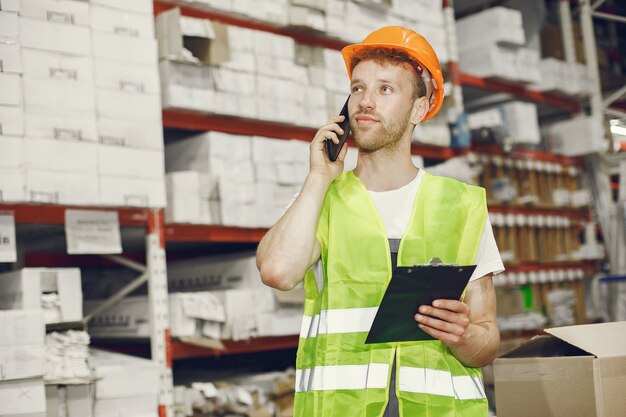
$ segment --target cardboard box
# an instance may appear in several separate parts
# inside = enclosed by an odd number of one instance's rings
[[[0,311],[0,347],[13,346],[17,344],[32,345],[44,345],[45,327],[41,309],[31,309],[5,310]],[[10,298],[18,294],[2,293],[1,299]]]
[[[150,360],[97,349],[90,349],[90,360],[97,378],[96,384],[96,399],[126,398],[152,395],[156,398],[159,392],[160,371],[158,365]]]
[[[162,150],[164,147],[163,134],[163,128],[160,121],[148,122],[141,120],[124,119],[101,116],[97,121],[97,128],[99,141],[103,144],[125,146],[141,149],[153,149]]]
[[[568,156],[578,156],[590,153],[601,152],[605,150],[608,145],[604,139],[604,129],[600,121],[583,115],[574,117],[570,119],[555,123],[547,128],[551,150],[555,153]]]
[[[7,73],[14,73],[18,74],[22,73],[22,64],[21,53],[19,45],[15,44],[7,43],[0,43],[0,72]]]
[[[182,16],[179,8],[173,8],[158,15],[156,19],[156,32],[159,49],[159,58],[187,62],[191,60],[186,56],[190,51],[194,58],[191,62],[197,62],[208,65],[218,65],[229,60],[230,54],[228,32],[226,26],[218,22]]]
[[[157,44],[155,39],[138,38],[134,38],[103,32],[93,31],[93,57],[137,65],[156,66],[158,61],[157,54]]]
[[[45,107],[59,110],[93,112],[95,111],[94,89],[92,83],[84,82],[80,82],[64,79],[45,79],[24,77],[23,81],[24,89],[24,102],[26,106],[41,107]]]
[[[91,0],[91,3],[117,9],[125,10],[133,12],[140,13],[152,16],[153,14],[153,4],[151,0],[134,0],[130,2],[126,0]]]
[[[25,165],[27,169],[64,172],[73,173],[94,173],[98,172],[98,163],[99,145],[95,143],[50,139],[28,138],[23,138]]]
[[[626,398],[623,393],[626,382],[626,322],[607,323],[546,329],[550,336],[538,336],[497,359],[494,364],[495,376],[496,406],[499,417],[513,416],[518,417],[535,416],[556,417],[605,417],[622,416],[626,407]]]
[[[23,101],[22,80],[20,74],[0,73],[0,105],[11,106],[20,106]]]
[[[100,145],[98,155],[98,172],[104,176],[116,176],[129,178],[163,180],[164,174],[164,170],[163,151],[159,150],[141,149],[137,149],[115,146]]]
[[[97,399],[94,404],[94,417],[116,417],[120,416],[137,417],[156,417],[158,408],[158,398],[154,395],[142,395],[142,396],[119,398]]]
[[[0,168],[0,202],[18,202],[26,200],[25,183],[25,175],[23,169],[6,169]]]
[[[23,115],[25,128],[24,135],[30,138],[41,138],[88,142],[98,142],[95,113],[42,107],[27,107],[24,111]]]
[[[0,288],[4,296],[0,299],[0,309],[31,309],[42,310],[42,293],[58,293],[60,312],[60,322],[77,321],[82,320],[82,295],[80,269],[76,268],[26,268],[16,271],[0,274]]]
[[[37,377],[42,377],[44,374],[45,363],[46,357],[44,344],[32,345],[23,344],[17,339],[14,343],[20,343],[12,346],[0,346],[0,367],[2,370],[0,377],[0,381],[9,380],[14,380]]]
[[[160,89],[159,74],[156,66],[142,66],[105,60],[101,59],[97,59],[95,63],[95,85],[100,88],[135,93],[155,95],[160,94]]]
[[[97,31],[135,38],[154,39],[154,19],[152,15],[105,7],[95,4],[91,8],[91,24],[92,30]]]
[[[458,44],[459,50],[476,47],[477,45],[498,44],[505,44],[513,46],[524,46],[526,40],[523,28],[522,13],[518,10],[501,7],[492,7],[481,12],[475,13],[467,17],[457,20],[455,26],[457,34]]]
[[[115,91],[96,88],[96,107],[98,116],[127,119],[139,119],[150,122],[161,121],[161,109],[160,96],[156,95],[141,94],[131,93],[123,91]]]
[[[113,176],[107,176],[101,175],[99,178],[99,204],[110,206],[147,207],[165,207],[166,203],[164,178],[158,179],[150,179],[132,178]]]
[[[17,39],[19,36],[19,18],[17,13],[2,11],[0,11],[0,38],[13,39]]]
[[[22,48],[23,70],[24,76],[30,78],[53,79],[76,81],[79,82],[93,84],[94,72],[94,67],[92,58],[87,56],[76,56],[66,55],[54,52]]]
[[[91,32],[88,27],[71,25],[67,25],[22,17],[19,22],[20,44],[24,47],[64,53],[75,55],[90,56],[92,47],[91,44]]]
[[[19,12],[20,10],[20,0],[0,0],[0,10],[4,11],[5,12]]]
[[[479,46],[459,51],[461,69],[473,75],[483,77],[494,77],[512,81],[516,81],[520,78],[518,64],[518,54],[516,49],[507,46],[493,45],[487,45],[483,46]]]
[[[28,18],[35,19],[69,25],[89,26],[89,4],[85,2],[80,2],[68,0],[21,0],[21,7],[20,16]]]
[[[23,138],[17,137],[6,137],[0,136],[0,168],[7,169],[18,169],[24,167],[25,163],[24,148],[24,142]]]
[[[165,219],[166,223],[200,223],[200,212],[201,208],[200,197],[200,173],[193,171],[183,171],[166,174],[167,205],[165,211]]]
[[[0,382],[0,415],[7,417],[20,417],[25,415],[29,417],[46,417],[46,399],[44,382],[42,378],[32,378],[28,379],[14,380]]]
[[[27,169],[25,173],[25,185],[26,201],[41,203],[82,205],[97,204],[99,200],[98,195],[98,178],[97,174],[55,172],[51,171]]]

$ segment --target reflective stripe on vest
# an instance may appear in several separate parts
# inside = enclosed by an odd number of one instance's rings
[[[296,392],[302,392],[332,390],[357,390],[369,388],[386,388],[388,382],[389,364],[372,363],[367,365],[356,365],[322,366],[296,371]],[[400,391],[453,397],[458,400],[469,400],[486,398],[481,379],[477,377],[467,376],[452,376],[451,372],[424,368],[400,367],[399,382],[398,387]]]
[[[368,308],[360,308],[342,309],[324,310],[314,316],[303,316],[300,337],[305,338],[315,337],[320,334],[354,333],[355,332],[368,332],[378,310],[378,307],[370,307]]]

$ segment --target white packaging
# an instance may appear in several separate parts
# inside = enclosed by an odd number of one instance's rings
[[[518,101],[513,102],[507,103],[502,106],[505,124],[510,136],[514,143],[520,143],[539,144],[541,140],[537,112],[537,104]]]
[[[87,112],[57,109],[46,107],[27,107],[23,114],[25,129],[24,135],[31,138],[45,138],[89,142],[95,142],[98,140],[97,133],[95,112]]]
[[[13,106],[20,106],[23,101],[23,96],[21,76],[17,74],[4,73],[0,73],[0,105]]]
[[[24,89],[24,102],[26,106],[45,107],[60,110],[94,112],[95,108],[94,93],[94,89],[92,84],[62,79],[43,79],[26,77],[23,79]]]
[[[105,60],[101,59],[97,59],[95,63],[95,85],[100,88],[136,93],[156,95],[160,94],[160,88],[159,75],[156,66],[141,66]]]
[[[95,58],[105,59],[137,65],[157,66],[157,45],[155,39],[134,38],[102,32],[93,31],[93,54]]]
[[[24,139],[19,137],[0,136],[0,168],[7,169],[16,169],[23,168],[25,164],[24,145]]]
[[[25,174],[23,169],[4,169],[0,168],[0,202],[14,202],[25,201],[26,197],[25,188]]]
[[[131,178],[163,180],[164,170],[163,151],[159,150],[141,149],[137,149],[115,146],[99,145],[98,168],[98,172],[104,176],[115,176]]]
[[[481,77],[495,77],[507,80],[517,81],[520,78],[518,64],[518,54],[516,49],[508,46],[502,46],[493,44],[474,47],[459,51],[461,69],[473,75]]]
[[[126,0],[91,0],[91,3],[108,7],[140,13],[146,14],[152,16],[153,14],[153,4],[151,0],[134,0],[130,2]]]
[[[256,263],[255,253],[240,253],[191,259],[168,264],[168,288],[172,291],[201,291],[221,289],[258,287],[263,286]]]
[[[166,203],[164,179],[146,179],[105,176],[101,175],[99,179],[99,204],[110,206],[151,207],[165,207]]]
[[[42,203],[78,205],[84,205],[97,204],[99,200],[98,195],[98,174],[74,173],[58,172],[39,170],[32,170],[28,169],[25,173],[25,183],[26,201]]]
[[[302,308],[285,308],[274,311],[258,314],[256,317],[257,335],[260,337],[270,337],[294,335],[299,335],[300,333],[302,322]]]
[[[96,107],[98,115],[115,118],[138,119],[150,121],[157,121],[161,119],[161,108],[160,97],[157,95],[153,95],[130,93],[122,91],[115,91],[98,88],[96,91]]]
[[[76,56],[66,55],[55,52],[46,51],[22,48],[23,69],[24,77],[32,78],[53,79],[75,81],[85,83],[93,84],[94,67],[92,58],[87,56]]]
[[[226,322],[222,332],[222,338],[229,339],[233,337],[239,320],[244,318],[244,321],[238,323],[245,323],[245,319],[249,317],[252,318],[261,313],[270,312],[276,310],[276,302],[271,288],[267,287],[262,287],[258,288],[246,288],[214,291],[213,294],[219,298],[223,304],[226,316]],[[243,310],[241,306],[247,306]]]
[[[82,294],[80,274],[80,269],[76,268],[25,268],[16,271],[0,274],[0,288],[4,296],[0,301],[0,308],[7,309],[33,309],[42,310],[42,294],[45,292],[58,294],[60,316],[58,321],[46,321],[47,323],[56,322],[78,321],[82,320]]]
[[[289,23],[290,25],[306,27],[321,31],[325,31],[326,27],[326,21],[323,13],[319,11],[313,10],[307,7],[295,6],[297,5],[290,5],[288,13]]]
[[[26,378],[41,377],[44,375],[45,361],[45,347],[43,344],[35,345],[28,345],[21,343],[18,338],[15,345],[11,346],[0,346],[0,369],[2,369],[2,373],[0,376],[0,381],[25,379]]]
[[[85,2],[66,0],[21,0],[21,7],[20,16],[35,19],[68,25],[89,26],[89,4]]]
[[[28,309],[0,310],[0,346],[4,347],[18,344],[29,345],[44,345],[45,326],[41,309],[36,309]],[[3,293],[2,298],[11,298],[17,293]]]
[[[4,38],[7,39],[17,39],[19,36],[19,18],[17,13],[10,12],[0,11],[0,39]]]
[[[79,385],[46,385],[47,417],[95,417],[93,410],[94,404],[95,388],[93,384],[81,384]]]
[[[548,131],[553,152],[563,155],[570,156],[578,156],[591,153],[599,152],[603,152],[608,146],[604,138],[604,129],[600,121],[589,116],[577,116],[570,119],[556,123],[549,127]]]
[[[94,143],[74,141],[49,139],[31,138],[28,137],[23,139],[24,145],[25,166],[29,170],[55,171],[73,173],[94,173],[98,172],[98,144]]]
[[[20,18],[20,42],[23,47],[39,49],[76,55],[83,55],[87,56],[91,54],[91,33],[88,27],[61,24],[34,19],[24,18]]]
[[[153,395],[138,396],[123,398],[117,398],[97,399],[94,404],[94,417],[157,417],[158,403],[158,398]]]
[[[152,15],[139,13],[123,10],[100,6],[96,4],[91,7],[91,24],[92,30],[97,31],[135,38],[141,38],[154,39],[154,19]]]
[[[95,349],[90,349],[90,360],[96,374],[96,399],[125,398],[147,395],[157,397],[159,392],[160,371],[157,363],[146,359]]]
[[[43,378],[32,378],[28,379],[24,379],[0,382],[0,415],[8,417],[20,417],[24,416],[31,417],[46,417],[46,401],[45,388]]]
[[[521,11],[502,7],[493,7],[481,12],[473,14],[467,17],[457,20],[455,26],[458,40],[459,50],[472,48],[478,45],[495,44],[493,43],[508,44],[514,46],[525,46],[525,38]]]
[[[5,12],[19,12],[20,10],[20,0],[0,0],[0,10],[4,11]]]
[[[97,119],[97,129],[99,140],[102,144],[125,146],[141,149],[153,149],[162,150],[164,146],[163,137],[163,127],[159,120],[152,122],[141,120],[125,119],[113,118],[102,116]]]
[[[165,219],[166,223],[200,223],[201,214],[200,189],[200,173],[193,171],[182,171],[166,174],[167,205],[165,211]]]
[[[19,45],[12,43],[0,43],[0,72],[7,73],[14,73],[19,74],[23,72],[22,66],[22,62],[21,53]]]

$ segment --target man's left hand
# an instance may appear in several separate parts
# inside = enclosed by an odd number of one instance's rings
[[[453,346],[459,344],[462,340],[466,330],[470,323],[469,315],[471,310],[468,305],[461,301],[457,300],[444,300],[440,299],[433,302],[432,306],[424,305],[419,307],[419,313],[415,315],[415,320],[419,323],[419,327],[427,333],[435,338],[440,340],[448,346]]]

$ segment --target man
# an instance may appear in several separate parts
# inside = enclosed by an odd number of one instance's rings
[[[325,151],[325,140],[336,142],[343,116],[334,117],[318,131],[310,145],[310,172],[297,199],[260,242],[256,262],[265,284],[283,290],[291,289],[304,278],[306,297],[297,361],[295,416],[486,416],[487,406],[479,368],[494,360],[500,339],[495,320],[495,296],[491,275],[503,269],[488,219],[484,190],[447,178],[433,176],[414,166],[410,154],[412,132],[416,124],[435,115],[443,100],[443,79],[436,55],[424,38],[407,28],[384,27],[370,34],[361,44],[347,46],[342,51],[351,81],[351,95],[348,108],[353,136],[360,152],[356,169],[342,174],[346,147],[335,162],[330,162]],[[434,341],[375,344],[363,343],[395,267],[428,263],[434,256],[449,264],[478,265],[462,300],[435,300],[432,305],[419,306],[415,319]]]

